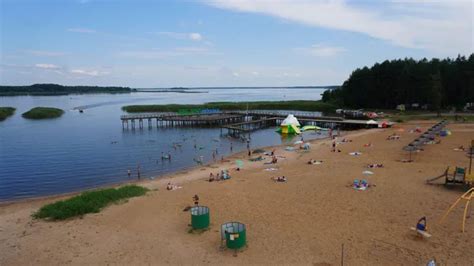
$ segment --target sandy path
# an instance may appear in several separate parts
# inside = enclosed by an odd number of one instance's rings
[[[459,145],[467,146],[474,137],[474,124],[449,125],[453,133],[437,145],[427,145],[425,151],[415,155],[415,163],[405,164],[396,161],[408,156],[400,149],[415,138],[416,134],[407,131],[414,127],[413,123],[400,126],[406,130],[400,133],[397,128],[356,132],[346,137],[354,141],[339,145],[342,153],[330,153],[330,141],[315,141],[310,153],[288,152],[278,147],[277,154],[287,158],[278,162],[279,171],[267,172],[262,162],[245,162],[245,170],[231,172],[233,178],[227,181],[210,183],[205,181],[211,168],[216,173],[218,168],[203,167],[170,176],[174,182],[184,187],[171,192],[164,189],[167,179],[145,182],[145,186],[158,190],[123,204],[110,206],[98,214],[87,215],[83,218],[60,222],[31,221],[30,214],[40,206],[54,199],[46,199],[0,206],[0,265],[37,264],[209,264],[340,264],[341,244],[345,246],[345,262],[350,265],[419,265],[434,257],[443,264],[474,265],[473,241],[474,233],[474,219],[467,219],[467,233],[460,233],[462,207],[457,208],[441,226],[437,222],[447,208],[461,194],[460,190],[423,184],[427,178],[437,176],[449,165],[467,166],[468,161],[463,152],[452,151]],[[220,224],[235,220],[247,224],[248,248],[234,256],[231,251],[220,251]],[[192,202],[191,197],[198,193],[203,205],[209,206],[211,211],[211,229],[201,234],[188,234],[189,213],[181,210]],[[363,178],[362,172],[367,163],[383,163],[385,168],[370,170],[376,173],[367,178],[377,186],[364,192],[347,187],[354,178]],[[428,225],[433,237],[426,241],[417,239],[409,229],[424,214],[428,219]],[[290,180],[286,183],[273,183],[270,178],[277,175],[285,175]],[[386,136],[394,132],[402,135],[399,141],[385,141]],[[305,164],[310,158],[325,161],[320,165]],[[360,156],[347,155],[353,151],[362,151]],[[371,142],[374,146],[364,149],[363,144]],[[418,122],[424,128],[430,127],[430,123]],[[231,159],[247,157],[241,154]],[[223,169],[229,165],[218,165]]]

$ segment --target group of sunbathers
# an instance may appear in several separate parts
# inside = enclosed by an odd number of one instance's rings
[[[369,185],[368,181],[364,179],[362,180],[355,179],[352,185],[353,188],[355,189],[364,190],[369,187]]]
[[[216,174],[216,176],[211,172],[208,180],[209,182],[218,181],[230,179],[230,176],[227,170],[221,170],[221,172]]]
[[[395,134],[395,133],[387,137],[387,140],[396,140],[400,139],[400,136]]]
[[[383,164],[369,164],[368,163],[367,168],[383,168]]]
[[[279,177],[281,176],[277,177],[273,177],[272,180],[274,180],[276,182],[287,182],[287,178],[284,176]]]
[[[173,190],[179,189],[183,187],[170,183],[172,182],[169,182],[167,185],[166,189],[170,191]]]

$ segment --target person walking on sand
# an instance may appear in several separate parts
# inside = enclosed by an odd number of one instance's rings
[[[251,150],[249,148],[248,153],[249,158],[251,155]]]
[[[332,150],[330,151],[335,152],[336,152],[336,141],[337,140],[333,139],[332,144]]]

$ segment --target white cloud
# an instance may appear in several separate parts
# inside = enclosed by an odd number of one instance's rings
[[[314,56],[321,57],[327,57],[334,56],[341,53],[346,51],[346,49],[342,47],[331,46],[327,46],[322,44],[315,44],[308,48],[296,48],[295,51],[300,52]]]
[[[259,76],[260,74],[260,73],[256,71],[252,71],[251,74],[254,76]]]
[[[424,49],[448,55],[472,52],[473,25],[472,2],[467,0],[439,1],[392,1],[378,2],[372,5],[367,5],[357,1],[335,0],[294,0],[203,0],[208,4],[220,8],[245,12],[260,13],[311,26],[361,33],[379,39],[385,40],[395,45],[402,47]]]
[[[203,36],[199,33],[192,32],[192,33],[172,32],[165,31],[162,31],[158,32],[150,32],[151,34],[155,34],[172,38],[177,39],[186,39],[194,41],[199,41],[203,40]]]
[[[234,77],[238,77],[241,75],[237,72],[233,72],[232,74]]]
[[[37,68],[46,69],[60,69],[62,68],[56,65],[52,64],[38,63],[40,64],[35,64],[36,69]]]
[[[177,47],[170,50],[165,50],[155,49],[143,51],[126,51],[120,52],[116,55],[123,57],[127,57],[139,59],[162,59],[171,57],[186,56],[197,55],[208,54],[212,54],[207,48],[203,47]]]
[[[35,50],[25,50],[26,53],[36,56],[56,57],[67,55],[65,54],[67,53],[54,51]]]
[[[94,70],[75,69],[74,69],[73,69],[69,72],[72,74],[82,75],[94,77],[106,75],[111,73],[110,72]]]
[[[84,33],[96,33],[96,30],[85,28],[70,28],[66,30],[69,32]]]
[[[208,52],[208,48],[202,47],[176,47],[174,50],[176,51],[192,53],[204,53]]]
[[[296,78],[301,77],[301,74],[299,73],[292,73],[284,72],[282,75],[283,77],[288,78]]]
[[[196,41],[201,41],[202,39],[202,35],[198,33],[190,33],[189,36],[190,39]]]

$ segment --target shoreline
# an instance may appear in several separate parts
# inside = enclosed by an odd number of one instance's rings
[[[331,152],[331,142],[328,138],[309,141],[312,145],[310,151],[285,151],[286,145],[266,146],[264,150],[275,148],[279,159],[277,165],[263,165],[268,160],[247,163],[247,153],[239,152],[226,157],[230,162],[218,162],[167,175],[155,180],[145,180],[139,184],[152,190],[144,196],[133,198],[122,203],[109,205],[100,212],[56,222],[33,219],[30,215],[53,198],[16,203],[0,208],[0,250],[5,256],[0,257],[0,264],[11,265],[34,263],[38,265],[65,264],[79,265],[128,264],[134,265],[153,264],[210,264],[214,265],[249,264],[336,265],[340,263],[341,244],[344,244],[344,261],[352,265],[421,265],[434,258],[441,264],[465,265],[474,262],[470,239],[474,238],[473,221],[467,220],[465,233],[460,232],[462,207],[458,206],[442,225],[437,222],[451,205],[463,193],[458,189],[448,189],[443,186],[425,184],[427,179],[439,175],[449,166],[466,166],[465,154],[452,149],[467,144],[474,135],[474,124],[450,124],[446,127],[453,133],[437,144],[425,146],[423,151],[414,155],[412,164],[399,161],[409,155],[401,149],[419,135],[414,129],[418,126],[426,130],[431,124],[420,122],[400,124],[393,128],[360,130],[343,134],[338,140],[345,138],[349,141],[340,144],[341,153]],[[248,247],[236,253],[219,249],[220,225],[229,221],[237,221],[246,224]],[[192,195],[199,195],[201,206],[207,206],[211,211],[211,229],[198,234],[189,233],[190,214],[182,209],[192,205]],[[422,240],[410,228],[424,215],[428,221],[431,238]],[[229,167],[232,179],[216,182],[206,182],[210,171],[216,171]],[[371,186],[364,192],[350,187],[354,180],[365,178]],[[368,164],[383,164],[383,168],[371,169],[372,175],[364,175]],[[168,181],[183,187],[172,192],[165,189]],[[235,171],[235,159],[246,160],[241,171]],[[287,176],[288,182],[272,182],[276,176]],[[320,165],[312,165],[307,163],[309,159],[322,160]],[[401,137],[396,140],[386,140],[394,133]],[[267,167],[278,168],[278,171],[266,171]],[[360,151],[359,156],[350,156],[354,151]]]
[[[151,190],[155,189],[155,187],[149,187],[155,185],[164,185],[171,180],[175,180],[183,176],[192,172],[198,172],[207,170],[212,171],[218,171],[230,168],[234,160],[239,159],[248,159],[247,152],[245,151],[240,151],[238,152],[232,153],[224,157],[224,161],[219,160],[211,161],[204,165],[196,165],[187,167],[176,171],[149,177],[144,177],[139,180],[137,179],[115,183],[77,191],[41,196],[16,199],[5,201],[0,201],[0,208],[3,207],[18,204],[23,204],[41,201],[61,200],[78,195],[84,192],[110,188],[115,188],[126,185],[134,184],[143,186]],[[293,144],[278,144],[280,145],[275,145],[259,147],[254,148],[253,150],[257,149],[270,150],[274,149],[276,150],[280,149],[280,153],[286,146],[296,146]],[[354,134],[377,129],[359,129],[361,130],[341,131],[341,136],[350,137]],[[325,138],[313,139],[304,142],[313,145],[316,143],[330,142],[328,137],[323,137]],[[208,175],[203,177],[186,179],[182,180],[186,183],[196,180],[208,177]],[[243,156],[245,158],[239,158]]]

